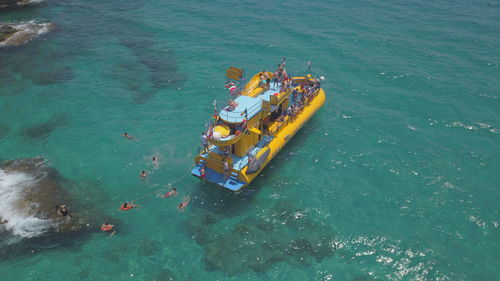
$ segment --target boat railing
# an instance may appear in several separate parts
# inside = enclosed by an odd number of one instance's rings
[[[285,116],[283,121],[279,122],[278,120],[276,124],[276,125],[271,126],[268,131],[272,134],[274,135],[281,131],[281,129],[289,124],[291,117],[287,115],[288,116]]]
[[[274,135],[281,131],[282,128],[286,126],[296,118],[288,115],[286,116],[285,116],[283,121],[275,123],[276,125],[271,126],[267,131]],[[319,86],[317,89],[312,92],[306,100],[304,106],[301,111],[310,104],[313,99],[317,96],[321,88]]]
[[[251,117],[252,116],[256,115],[261,109],[262,100],[259,100],[259,101],[242,111],[232,111],[222,110],[219,114],[220,117],[228,122],[235,123],[241,122],[240,118],[246,115]]]

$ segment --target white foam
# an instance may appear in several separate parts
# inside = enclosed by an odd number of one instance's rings
[[[19,38],[28,37],[30,38],[26,40],[18,40],[23,42],[23,44],[35,38],[47,33],[52,29],[53,29],[54,25],[50,23],[44,23],[38,24],[33,20],[25,23],[13,24],[12,23],[12,27],[19,30],[19,31],[10,36],[6,41],[0,42],[0,47],[12,45],[11,42],[16,42]],[[17,46],[17,43],[13,44]]]
[[[46,220],[35,217],[35,214],[38,207],[37,204],[35,204],[26,209],[19,209],[16,202],[23,197],[28,189],[33,187],[36,182],[40,177],[36,178],[24,173],[16,172],[11,172],[7,173],[3,170],[0,169],[0,203],[0,218],[9,221],[1,226],[4,227],[14,235],[24,238],[30,238],[42,235],[50,228],[55,226],[55,222],[51,220]]]

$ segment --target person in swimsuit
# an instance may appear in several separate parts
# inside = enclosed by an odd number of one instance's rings
[[[58,214],[64,217],[68,216],[69,212],[66,206],[67,205],[57,205],[56,208],[56,212],[57,210]]]
[[[184,208],[187,207],[190,201],[190,197],[189,196],[185,196],[183,200],[183,202],[181,202],[178,206],[178,210],[182,212],[183,210],[184,212]]]
[[[125,133],[121,135],[128,139],[134,139],[134,137],[130,135],[126,132],[123,132]]]
[[[269,76],[266,71],[263,70],[261,75],[259,76],[260,82],[260,86],[265,89],[269,89],[270,84],[270,80]]]
[[[142,170],[140,174],[140,178],[143,179],[145,179],[147,175],[147,172],[144,170]]]
[[[229,165],[227,161],[226,160],[226,159],[221,160],[223,161],[223,165],[225,177],[226,182],[227,181],[229,177]]]
[[[105,223],[101,225],[101,231],[106,232],[111,232],[109,236],[109,237],[113,236],[116,232],[114,229],[114,225],[112,225],[107,222],[105,222]]]
[[[206,176],[206,171],[204,166],[202,166],[200,170],[200,178],[204,179]]]
[[[131,203],[125,202],[120,206],[120,210],[125,211],[131,210],[133,208],[138,207],[138,205]]]
[[[205,153],[209,151],[208,148],[208,136],[204,133],[202,133],[201,139],[203,148],[203,153]]]
[[[158,158],[154,156],[153,155],[152,160],[153,164],[157,167],[159,165]]]
[[[162,197],[165,198],[172,196],[176,196],[177,194],[176,188],[174,186],[171,191],[168,192]]]

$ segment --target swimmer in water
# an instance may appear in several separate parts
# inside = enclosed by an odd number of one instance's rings
[[[147,175],[147,172],[144,170],[142,170],[140,174],[140,178],[145,179]]]
[[[176,196],[177,194],[176,188],[174,188],[176,187],[172,188],[172,190],[166,193],[163,197],[164,198],[166,198],[172,196]]]
[[[133,208],[138,207],[140,206],[132,203],[125,202],[120,206],[120,210],[125,211],[131,210]]]
[[[159,165],[158,158],[154,156],[153,155],[152,160],[153,164],[157,167]]]
[[[69,212],[66,206],[67,205],[57,205],[56,208],[56,212],[57,210],[58,214],[64,217],[68,216]]]
[[[178,206],[178,210],[182,212],[183,210],[184,212],[184,208],[187,207],[190,201],[190,197],[189,196],[185,196],[183,200],[183,202],[181,202]]]
[[[124,137],[128,139],[134,139],[134,137],[130,135],[126,132],[125,132],[121,135]]]
[[[111,235],[110,233],[109,237],[113,236],[116,232],[114,229],[114,225],[112,225],[107,222],[105,222],[105,223],[101,225],[101,231],[106,232],[111,232]]]

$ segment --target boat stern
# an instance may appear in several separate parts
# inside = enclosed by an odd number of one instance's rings
[[[205,175],[206,176],[202,177],[201,168],[204,166],[201,164],[197,164],[191,171],[192,175],[201,179],[211,182],[228,189],[232,191],[238,191],[246,185],[247,183],[237,179],[237,175],[232,175],[225,181],[225,175],[205,166]]]

